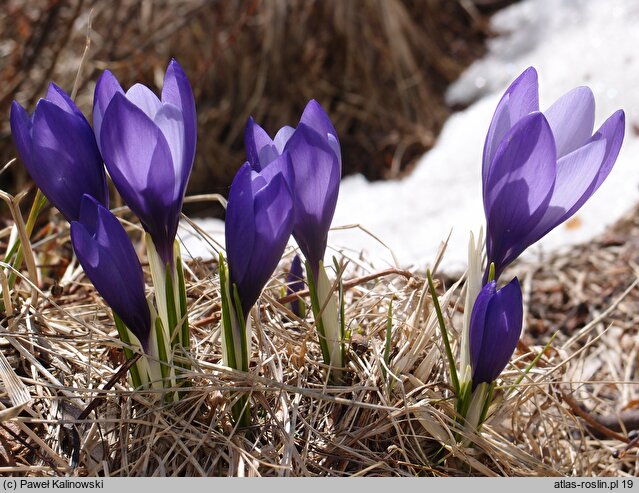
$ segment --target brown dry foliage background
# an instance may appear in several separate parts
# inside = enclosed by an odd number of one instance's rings
[[[0,114],[8,116],[1,119],[0,159],[3,164],[16,155],[9,135],[8,112],[14,98],[31,111],[51,80],[71,93],[84,48],[89,18],[92,26],[90,51],[80,79],[77,102],[86,115],[90,115],[93,89],[101,70],[110,69],[126,88],[136,81],[159,88],[170,56],[179,60],[192,82],[198,107],[199,141],[190,193],[225,192],[235,172],[244,160],[243,129],[250,114],[272,134],[284,124],[296,124],[305,102],[314,97],[325,107],[335,124],[343,149],[345,174],[361,172],[371,179],[396,177],[430,146],[450,111],[443,103],[443,91],[473,59],[482,53],[488,14],[510,2],[502,0],[241,0],[219,1],[191,0],[9,0],[0,12]],[[22,189],[27,178],[21,166],[15,166],[0,185],[12,192]]]

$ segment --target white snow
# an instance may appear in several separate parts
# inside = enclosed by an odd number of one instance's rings
[[[533,65],[539,73],[540,101],[543,110],[562,94],[579,85],[588,85],[593,91],[597,102],[595,129],[615,110],[621,108],[626,111],[626,136],[617,162],[608,179],[568,225],[562,225],[528,250],[527,255],[538,255],[585,241],[600,233],[639,201],[639,164],[636,159],[639,147],[639,97],[639,2],[634,0],[526,0],[500,11],[491,20],[492,29],[499,35],[489,42],[487,55],[475,63],[448,89],[447,100],[451,103],[471,104],[468,108],[451,116],[445,125],[434,148],[422,157],[413,173],[401,181],[368,183],[362,176],[347,177],[342,182],[333,226],[359,224],[389,246],[400,265],[424,267],[433,260],[441,242],[452,232],[442,267],[457,271],[465,266],[469,231],[478,231],[484,222],[480,180],[481,156],[486,132],[496,105],[504,90],[526,67]],[[379,269],[395,263],[388,249],[360,229],[334,229],[329,236],[329,246],[358,255],[361,250]],[[223,244],[223,224],[215,219],[197,222]],[[210,256],[210,249],[199,239],[189,238],[186,245],[193,256]]]

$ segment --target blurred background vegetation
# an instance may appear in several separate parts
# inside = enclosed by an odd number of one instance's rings
[[[9,0],[4,0],[0,15],[0,115],[0,166],[16,155],[9,133],[8,115],[11,102],[15,98],[31,112],[51,80],[71,93],[85,46],[89,22],[91,43],[79,80],[76,101],[90,121],[93,89],[100,72],[108,67],[126,88],[137,81],[159,89],[168,60],[174,56],[187,72],[194,89],[198,111],[199,136],[197,157],[188,193],[225,192],[235,172],[244,161],[243,129],[250,114],[272,135],[284,124],[295,125],[306,102],[315,97],[329,113],[339,134],[344,156],[344,174],[360,172],[371,180],[400,177],[430,147],[451,109],[445,106],[442,93],[467,65],[483,53],[489,15],[513,0]],[[30,182],[19,162],[0,175],[1,187],[16,194]],[[195,211],[215,215],[213,209]]]

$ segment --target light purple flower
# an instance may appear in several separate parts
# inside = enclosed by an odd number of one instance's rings
[[[334,213],[337,201],[341,176],[341,153],[337,134],[327,114],[315,100],[311,100],[307,105],[296,128],[286,126],[280,129],[273,140],[251,117],[248,122],[245,134],[245,144],[249,163],[257,171],[267,168],[271,162],[284,151],[289,151],[293,165],[293,176],[286,176],[294,193],[294,207],[295,213],[293,235],[317,278],[319,264],[325,253],[328,232]]]
[[[40,99],[31,118],[24,108],[14,101],[11,108],[10,121],[13,139],[19,154],[33,180],[53,205],[58,208],[65,218],[70,222],[79,218],[82,196],[86,193],[91,195],[104,205],[108,205],[108,191],[103,163],[91,128],[85,117],[66,93],[51,82],[45,99]]]
[[[162,91],[161,100],[145,85],[135,84],[125,93],[113,75],[108,70],[102,74],[95,89],[93,121],[98,143],[108,170],[118,191],[149,233],[160,256],[164,263],[173,264],[173,247],[185,192],[193,164],[197,137],[195,104],[189,81],[178,63],[173,59],[167,68]]]
[[[497,291],[495,281],[488,282],[480,292],[474,304],[470,320],[469,337],[473,390],[479,383],[490,383],[496,379],[507,365],[517,345],[522,329],[523,315],[522,294],[518,279],[514,278],[510,283],[501,289]]]
[[[594,97],[588,87],[578,87],[564,95],[543,113],[539,112],[537,72],[531,66],[511,84],[498,104],[488,132],[484,148],[482,175],[484,206],[487,222],[487,245],[488,263],[495,262],[496,279],[506,266],[531,245],[574,214],[594,193],[609,174],[617,158],[624,137],[624,112],[619,110],[612,114],[594,134]]]
[[[245,318],[257,300],[263,288],[275,269],[284,251],[293,226],[293,198],[284,174],[290,171],[291,162],[288,153],[286,151],[261,172],[256,172],[247,162],[242,166],[236,175],[231,186],[226,213],[225,228],[226,251],[231,286],[236,285],[241,303],[241,308]]]
[[[123,227],[112,213],[89,195],[85,195],[82,200],[79,220],[71,222],[71,238],[75,252],[85,272],[97,290],[113,310],[140,342],[147,352],[151,325],[151,315],[145,295],[145,288],[143,272],[134,248]]]

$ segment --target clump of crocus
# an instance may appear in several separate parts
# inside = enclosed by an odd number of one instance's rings
[[[14,101],[11,108],[10,122],[13,139],[19,155],[31,177],[44,194],[69,222],[79,219],[82,196],[88,193],[103,205],[108,205],[108,191],[103,163],[93,132],[87,120],[67,94],[51,82],[45,98],[39,100],[31,118],[24,108]]]
[[[85,272],[97,290],[112,309],[120,337],[125,343],[142,348],[145,353],[158,357],[158,347],[151,335],[153,318],[145,294],[144,275],[134,247],[118,219],[105,207],[92,197],[85,194],[82,200],[78,219],[71,222],[71,237],[74,250]],[[133,382],[136,387],[150,382],[161,383],[161,374],[156,363],[143,359],[131,372]],[[133,354],[127,350],[127,358]]]
[[[93,117],[95,134],[107,168],[116,187],[129,207],[139,218],[147,234],[147,249],[155,290],[156,303],[164,330],[164,341],[172,347],[189,347],[189,334],[186,307],[186,293],[178,245],[175,239],[185,192],[194,159],[197,135],[194,97],[187,77],[177,62],[172,60],[167,69],[160,99],[144,85],[136,84],[125,93],[113,75],[108,71],[104,72],[96,85]],[[171,351],[167,351],[167,357],[172,361]]]
[[[499,103],[490,125],[484,148],[482,174],[484,207],[487,221],[487,248],[488,264],[495,263],[495,279],[499,278],[504,268],[527,248],[574,214],[594,193],[609,174],[617,158],[624,137],[624,112],[619,110],[612,114],[593,135],[595,108],[593,93],[586,87],[578,87],[561,97],[542,114],[539,110],[537,72],[531,67],[522,73],[506,91]],[[488,279],[487,270],[483,282]]]
[[[220,255],[220,277],[222,293],[222,342],[224,362],[227,366],[244,371],[249,370],[251,331],[250,311],[276,267],[284,251],[293,226],[293,198],[285,176],[290,172],[291,164],[289,154],[285,152],[266,168],[258,173],[246,162],[237,173],[230,188],[225,221],[225,237],[228,270]],[[248,424],[248,414],[245,407],[247,403],[245,397],[234,407],[234,415],[242,425]]]
[[[313,312],[316,319],[324,361],[334,367],[341,368],[344,362],[344,343],[343,324],[339,321],[337,301],[323,264],[329,230],[336,206],[341,176],[341,153],[337,134],[327,114],[315,100],[311,100],[307,105],[296,128],[286,126],[279,130],[273,140],[252,118],[248,122],[245,133],[245,143],[249,162],[255,170],[267,169],[270,163],[284,151],[289,152],[293,166],[293,174],[288,176],[294,195],[294,218],[293,235],[305,258]]]

